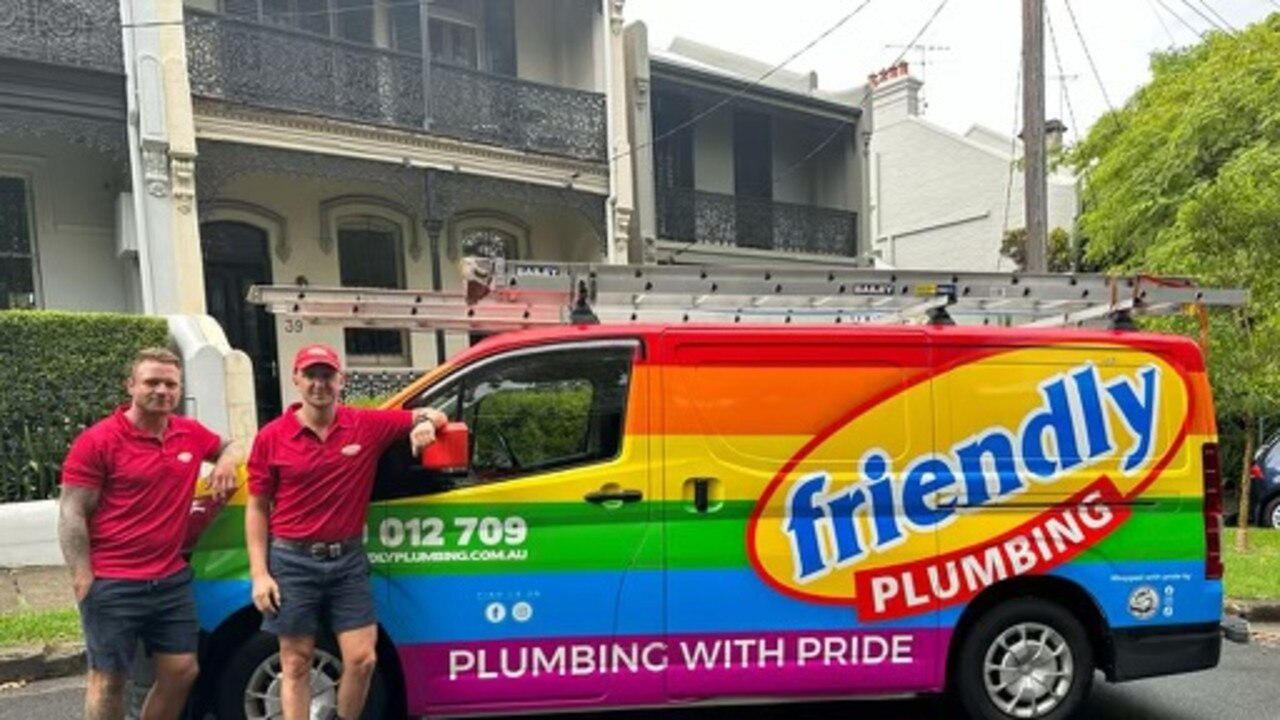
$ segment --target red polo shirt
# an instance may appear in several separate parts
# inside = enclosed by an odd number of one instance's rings
[[[190,508],[202,462],[216,460],[223,440],[194,419],[172,415],[161,439],[140,430],[126,417],[124,407],[84,431],[74,441],[63,464],[61,480],[64,485],[86,487],[100,492],[97,509],[89,519],[90,559],[95,578],[154,580],[169,576],[185,567],[181,554]]]
[[[405,410],[369,410],[338,406],[333,424],[324,441],[300,422],[295,413],[302,405],[294,404],[285,413],[262,428],[255,439],[248,464],[250,494],[274,499],[269,523],[271,536],[285,539],[335,541],[359,536],[363,533],[367,508],[379,458],[395,441],[407,438],[413,426],[413,412]]]

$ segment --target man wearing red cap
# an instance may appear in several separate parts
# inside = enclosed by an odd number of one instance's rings
[[[254,605],[264,614],[263,629],[279,636],[282,672],[281,695],[284,720],[311,718],[310,675],[315,644],[322,622],[337,638],[343,666],[338,692],[338,719],[353,720],[361,715],[376,662],[376,616],[369,578],[369,565],[362,541],[367,505],[380,456],[396,441],[407,437],[415,454],[434,441],[436,429],[448,419],[436,409],[398,410],[369,410],[347,407],[338,401],[345,382],[336,350],[326,345],[309,345],[295,355],[292,379],[302,401],[262,428],[254,442],[248,465],[250,496],[245,517]]]

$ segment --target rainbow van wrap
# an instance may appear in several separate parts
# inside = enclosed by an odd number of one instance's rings
[[[986,588],[1017,575],[1052,575],[1083,587],[1109,628],[1203,624],[1220,618],[1222,582],[1206,579],[1201,450],[1216,434],[1203,363],[1196,347],[1180,339],[1108,333],[1002,333],[973,328],[794,331],[778,344],[775,331],[608,327],[573,333],[514,333],[479,346],[399,396],[398,402],[490,355],[550,342],[637,338],[644,349],[631,370],[621,453],[612,461],[372,505],[366,531],[380,621],[398,653],[410,712],[457,714],[600,705],[652,705],[725,696],[791,696],[929,691],[943,688],[953,630],[969,602]],[[210,632],[249,603],[241,491],[207,532],[193,560],[201,623]],[[607,487],[640,490],[643,502],[584,504],[583,495]]]

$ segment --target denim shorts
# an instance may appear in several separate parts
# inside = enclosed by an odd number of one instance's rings
[[[376,624],[376,611],[369,579],[370,567],[367,555],[361,546],[334,559],[317,559],[301,552],[282,548],[272,544],[269,548],[268,567],[280,591],[280,604],[278,613],[264,612],[262,630],[278,635],[315,637],[324,628],[335,634]]]
[[[148,653],[175,654],[196,653],[199,629],[192,587],[193,572],[189,566],[158,581],[96,578],[85,597],[79,604],[89,667],[94,670],[111,673],[126,673],[131,669],[138,640],[142,640]]]

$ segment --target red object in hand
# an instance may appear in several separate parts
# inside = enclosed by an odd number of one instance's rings
[[[438,429],[435,442],[425,448],[422,454],[422,466],[434,470],[460,470],[469,467],[469,429],[464,422],[449,422],[442,428]]]

